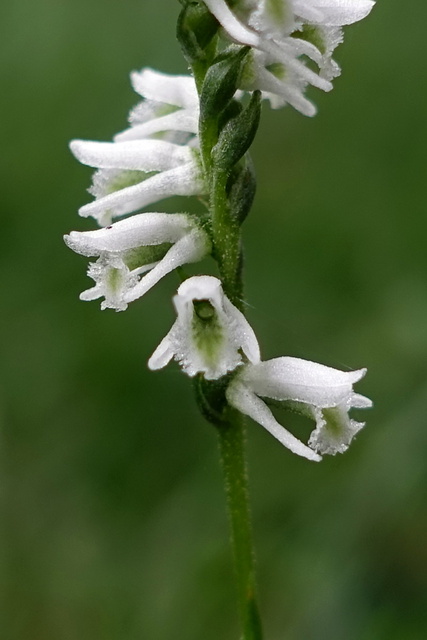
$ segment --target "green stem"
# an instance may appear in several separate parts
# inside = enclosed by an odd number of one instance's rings
[[[215,254],[219,267],[224,291],[229,298],[237,307],[241,308],[242,284],[239,266],[240,262],[240,229],[237,223],[232,219],[226,192],[226,187],[228,176],[226,172],[217,170],[213,174],[211,192],[212,231]]]
[[[216,383],[204,380],[204,390],[199,387],[199,404],[205,416],[216,425],[219,436],[219,444],[231,534],[231,539],[236,579],[238,605],[242,628],[242,640],[262,640],[262,631],[256,596],[255,560],[248,493],[248,484],[245,449],[244,416],[226,404],[225,397],[219,411],[212,410],[209,391],[213,392],[212,398],[217,397]],[[227,194],[227,182],[230,174],[215,165],[212,149],[218,141],[219,124],[218,113],[206,118],[201,117],[199,124],[199,137],[206,182],[208,186],[213,246],[213,256],[218,263],[223,289],[227,296],[238,308],[242,307],[241,237],[239,224],[231,209]],[[193,68],[199,95],[201,93],[206,67],[202,66]],[[220,389],[220,395],[224,396],[224,389]]]
[[[245,451],[245,431],[242,415],[230,409],[228,423],[218,427],[220,452],[231,532],[231,538],[236,578],[238,603],[243,633],[242,640],[262,640],[262,631],[256,596],[255,561],[248,493],[248,482]]]

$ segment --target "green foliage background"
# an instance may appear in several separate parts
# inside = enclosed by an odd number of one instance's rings
[[[1,275],[2,303],[0,415],[2,640],[213,640],[238,638],[227,528],[214,431],[197,415],[189,381],[173,366],[157,374],[147,372],[146,360],[170,327],[174,316],[170,300],[178,282],[173,274],[125,313],[100,312],[98,303],[79,303],[78,293],[88,286],[86,260],[66,249],[60,236],[71,229],[88,229],[93,225],[75,214],[86,201],[91,170],[78,165],[66,147],[70,137],[106,140],[125,126],[127,111],[138,101],[128,83],[128,71],[148,65],[169,72],[186,71],[174,35],[179,3],[165,0],[13,0],[0,8],[2,183]],[[257,333],[265,359],[286,353],[345,369],[367,366],[370,372],[358,389],[375,400],[375,409],[365,414],[368,424],[348,453],[315,465],[291,455],[257,425],[249,424],[248,439],[261,603],[268,640],[421,640],[426,637],[427,501],[427,274],[425,198],[427,130],[426,3],[383,0],[366,21],[349,29],[337,56],[344,70],[331,95],[310,92],[320,111],[312,121],[288,109],[275,112],[264,106],[262,124],[252,153],[258,176],[258,193],[253,211],[245,226],[248,316]],[[167,202],[167,211],[179,211],[198,205],[180,200]],[[309,426],[282,415],[287,425],[306,436]],[[199,270],[214,272],[208,260]]]

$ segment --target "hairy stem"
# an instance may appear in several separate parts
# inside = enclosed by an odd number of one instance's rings
[[[227,175],[224,171],[215,171],[212,179],[211,198],[212,231],[215,254],[219,266],[224,292],[236,306],[241,307],[242,284],[241,273],[239,268],[240,258],[240,228],[232,217],[226,193]]]
[[[248,494],[248,482],[245,451],[245,432],[242,414],[229,410],[229,422],[218,427],[220,451],[231,533],[231,539],[236,579],[238,604],[243,633],[242,640],[262,640],[262,631],[256,596],[255,561]]]
[[[199,406],[206,417],[216,425],[219,436],[219,444],[229,519],[236,580],[238,605],[242,628],[242,640],[262,640],[262,631],[256,596],[255,560],[248,492],[248,482],[246,461],[244,419],[242,415],[227,405],[222,391],[224,403],[220,403],[217,411],[211,406],[209,390],[215,392],[215,382],[203,380],[205,389],[199,393]],[[213,247],[213,257],[217,261],[224,291],[230,300],[243,311],[242,304],[241,233],[237,214],[233,213],[227,193],[227,187],[231,172],[215,165],[215,155],[211,152],[218,141],[220,120],[219,113],[215,112],[204,118],[202,108],[199,126],[199,136],[206,183],[209,187],[209,209],[211,224]],[[207,71],[207,65],[192,65],[199,97],[202,93],[204,76]],[[211,63],[214,58],[213,53],[210,58]],[[217,396],[213,393],[212,398]]]

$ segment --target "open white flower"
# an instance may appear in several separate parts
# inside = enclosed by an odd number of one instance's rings
[[[305,86],[309,84],[326,91],[332,90],[331,80],[340,73],[339,66],[332,59],[332,52],[343,39],[341,26],[351,24],[364,18],[371,10],[374,4],[373,0],[241,0],[233,5],[232,10],[226,0],[205,0],[205,3],[233,42],[253,48],[252,56],[248,57],[242,87],[251,90],[258,89],[271,101],[273,108],[289,103],[305,115],[315,115],[315,106],[301,96]],[[319,74],[312,70],[303,62],[306,57],[319,67]]]
[[[91,192],[97,200],[80,208],[79,214],[85,217],[92,216],[102,225],[110,224],[112,218],[128,214],[160,200],[174,195],[187,196],[203,194],[205,190],[199,153],[197,149],[158,139],[142,139],[114,143],[76,140],[71,142],[70,147],[73,153],[81,163],[100,169],[94,175]]]
[[[285,446],[295,453],[315,461],[321,460],[320,454],[333,454],[345,452],[353,437],[365,425],[350,418],[347,412],[352,408],[365,408],[373,406],[368,398],[353,392],[353,385],[365,375],[366,369],[348,372],[341,371],[316,363],[292,357],[280,357],[255,364],[248,364],[238,372],[228,387],[226,394],[228,402],[237,409],[252,418],[263,426]],[[307,446],[300,441],[276,421],[270,409],[261,398],[265,398],[285,403],[285,406],[309,416],[316,421],[316,427],[311,435]]]
[[[195,276],[188,279],[181,284],[174,299],[174,303],[178,317],[171,329],[150,358],[148,364],[151,369],[159,369],[167,365],[172,358],[176,359],[190,377],[202,372],[207,380],[219,379],[246,361],[256,363],[260,361],[259,347],[254,332],[241,312],[231,303],[222,290],[221,282],[213,276]]]
[[[93,300],[104,296],[102,308],[113,308],[119,311],[126,309],[129,302],[141,297],[165,275],[183,264],[195,262],[206,256],[211,251],[211,244],[207,234],[192,217],[186,214],[142,213],[118,222],[106,228],[85,232],[73,231],[64,237],[66,244],[77,253],[87,256],[99,256],[98,261],[89,266],[88,275],[95,280],[95,286],[81,294],[81,300]]]

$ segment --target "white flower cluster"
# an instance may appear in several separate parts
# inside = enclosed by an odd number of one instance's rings
[[[194,80],[191,76],[172,76],[144,69],[130,76],[134,89],[143,99],[131,112],[127,129],[115,136],[114,142],[72,141],[71,150],[82,163],[96,168],[91,189],[94,201],[80,208],[80,216],[93,217],[102,228],[86,232],[73,231],[64,237],[67,245],[77,253],[98,259],[89,266],[88,274],[96,285],[80,294],[83,301],[102,298],[101,307],[122,311],[131,302],[141,297],[165,275],[184,264],[198,261],[212,252],[212,243],[203,218],[185,213],[140,212],[146,207],[171,196],[205,196],[208,190],[201,158],[198,133],[199,99]],[[243,315],[224,294],[220,280],[211,276],[195,276],[183,281],[174,299],[178,319],[148,361],[150,369],[161,369],[174,357],[189,376],[201,375],[207,380],[223,379],[228,404],[257,421],[293,452],[312,460],[321,460],[321,454],[344,452],[363,424],[349,418],[349,409],[371,407],[370,400],[353,392],[353,385],[365,375],[365,369],[345,373],[319,364],[290,357],[282,357],[262,362],[256,336]],[[289,103],[306,115],[314,114],[314,107],[303,95],[308,83],[328,91],[339,69],[332,59],[332,51],[342,39],[341,26],[360,20],[370,12],[372,0],[236,0],[204,0],[233,43],[251,46],[242,76],[242,89],[261,90],[274,107]],[[310,416],[317,424],[306,445],[279,424],[264,398]],[[318,73],[304,62],[304,57],[318,65]]]
[[[227,387],[226,398],[231,406],[254,419],[294,453],[315,461],[321,460],[321,454],[333,454],[345,452],[354,436],[364,425],[350,418],[348,413],[351,408],[367,408],[373,405],[369,399],[353,392],[353,385],[365,375],[366,369],[344,372],[319,364],[291,357],[282,357],[263,362],[255,334],[245,318],[223,293],[220,280],[210,276],[195,276],[186,280],[179,288],[174,302],[178,317],[173,327],[154,352],[149,361],[150,369],[161,369],[174,357],[190,377],[202,373],[208,381],[218,379],[230,372],[236,372]],[[317,424],[309,439],[308,447],[277,422],[269,408],[262,398],[268,398],[314,419]]]
[[[340,68],[332,58],[333,51],[343,40],[342,26],[349,25],[366,17],[374,5],[374,0],[233,0],[203,0],[219,22],[231,42],[252,47],[242,79],[241,89],[252,90],[259,89],[270,100],[272,108],[278,108],[288,103],[305,115],[312,116],[316,113],[316,108],[303,94],[308,84],[329,92],[332,88],[331,80],[340,74]],[[313,63],[318,67],[318,73],[312,69]]]
[[[98,260],[89,266],[88,274],[95,282],[95,286],[81,294],[82,301],[104,297],[101,308],[112,308],[121,311],[126,309],[128,303],[142,296],[165,275],[183,264],[198,261],[211,252],[211,245],[208,235],[196,217],[181,213],[171,214],[153,212],[141,213],[111,224],[112,219],[136,212],[160,200],[173,196],[202,195],[206,192],[200,156],[198,137],[199,102],[194,80],[189,76],[171,76],[147,69],[131,74],[132,85],[144,100],[130,113],[130,127],[116,136],[113,142],[72,141],[70,147],[75,156],[84,164],[97,168],[90,191],[95,197],[94,201],[80,208],[79,214],[84,217],[92,216],[104,228],[94,231],[82,232],[74,231],[64,237],[69,248],[85,256],[97,256]]]

